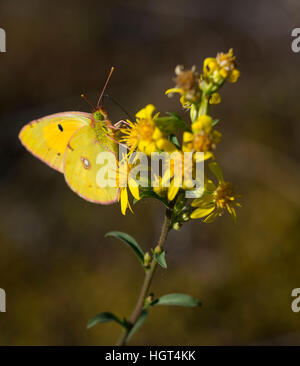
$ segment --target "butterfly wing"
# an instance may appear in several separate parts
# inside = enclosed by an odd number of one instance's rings
[[[33,121],[23,127],[19,134],[19,138],[24,146],[29,151],[35,156],[53,168],[63,173],[63,158],[68,142],[75,131],[82,127],[90,124],[92,116],[91,114],[80,112],[64,112],[47,116]]]
[[[70,188],[81,197],[90,202],[102,204],[109,204],[117,201],[118,189],[115,187],[100,187],[97,182],[97,175],[100,169],[105,166],[109,169],[116,169],[116,165],[108,165],[108,161],[104,164],[99,164],[98,155],[103,152],[113,152],[115,155],[117,151],[117,144],[115,143],[105,135],[104,135],[99,139],[94,128],[90,126],[84,126],[74,133],[70,140],[65,153],[64,160],[64,169],[65,179]]]

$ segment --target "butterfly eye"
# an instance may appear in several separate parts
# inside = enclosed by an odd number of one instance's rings
[[[106,115],[100,110],[98,110],[94,112],[93,115],[95,120],[98,121],[102,121],[106,119]]]

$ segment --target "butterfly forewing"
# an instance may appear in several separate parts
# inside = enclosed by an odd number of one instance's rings
[[[19,137],[23,145],[34,155],[53,168],[63,173],[63,160],[67,145],[71,137],[75,132],[75,131],[84,126],[90,125],[92,116],[91,114],[80,112],[65,112],[47,116],[40,119],[35,120],[24,126],[20,132]]]

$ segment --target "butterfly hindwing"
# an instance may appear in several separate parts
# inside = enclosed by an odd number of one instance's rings
[[[24,126],[20,132],[19,137],[23,145],[34,155],[53,168],[63,173],[63,161],[65,150],[70,139],[76,130],[91,123],[91,114],[80,112],[64,112],[51,115],[35,120]]]
[[[100,187],[97,182],[97,175],[101,167],[97,158],[100,152],[111,152],[116,153],[117,145],[113,142],[104,134],[101,138],[97,137],[95,129],[89,126],[84,126],[74,133],[70,140],[64,156],[64,174],[67,183],[73,191],[83,198],[93,203],[108,204],[115,202],[117,200],[118,190],[116,187]],[[109,169],[115,169],[115,166],[110,166]]]

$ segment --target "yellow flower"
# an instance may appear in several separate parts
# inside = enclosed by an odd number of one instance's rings
[[[178,93],[181,94],[180,101],[184,108],[190,108],[192,103],[194,103],[198,101],[201,95],[199,87],[199,75],[194,65],[190,70],[184,70],[184,66],[178,65],[175,69],[176,78],[175,79],[176,87],[169,89],[164,93],[170,96],[174,93]]]
[[[129,149],[131,154],[134,150],[138,150],[150,156],[152,152],[156,152],[161,150],[170,152],[176,150],[176,148],[163,134],[158,127],[156,127],[154,120],[158,117],[159,113],[158,113],[153,116],[153,113],[155,109],[154,105],[150,104],[141,110],[136,114],[136,122],[134,122],[127,120],[128,126],[129,127],[121,129],[121,131],[124,135],[121,141],[125,142]]]
[[[232,83],[236,82],[240,76],[240,72],[236,69],[236,65],[235,60],[236,58],[233,53],[233,49],[229,49],[228,53],[218,53],[216,58],[206,58],[203,67],[203,71],[204,77],[208,77],[208,78],[213,80],[215,83],[219,84],[225,79]]]
[[[134,165],[128,162],[127,156],[123,156],[123,158],[119,164],[117,174],[117,179],[119,188],[119,192],[118,201],[121,205],[121,211],[124,216],[128,207],[132,213],[133,212],[129,201],[128,193],[128,189],[129,189],[133,197],[138,200],[140,199],[139,191],[139,187],[137,183],[133,178],[129,176],[130,171],[133,169]]]
[[[196,67],[194,66],[189,70],[184,70],[184,68],[182,65],[178,65],[175,69],[175,72],[176,76],[175,80],[177,87],[181,89],[182,91],[187,93],[192,97],[194,96],[193,95],[196,91],[198,87],[199,76],[196,70]]]
[[[213,128],[213,121],[211,117],[207,115],[200,115],[197,119],[192,125],[192,132],[185,131],[183,135],[183,143],[182,150],[185,152],[193,152],[191,151],[200,152],[204,152],[204,158],[205,160],[213,157],[212,149],[213,151],[216,147],[216,145],[221,139],[221,133],[214,129]]]
[[[186,161],[183,152],[179,151],[176,154],[172,155],[172,160],[171,158],[166,167],[165,173],[163,177],[159,177],[160,188],[159,189],[164,195],[167,189],[167,196],[169,201],[173,201],[177,195],[180,189],[185,190],[194,190],[194,185],[193,178],[195,170],[195,161],[187,159]]]
[[[176,181],[174,177],[174,163],[171,162],[170,167],[170,171],[167,171],[163,177],[163,179],[160,175],[159,177],[155,175],[154,178],[153,188],[154,192],[161,196],[167,196],[169,201],[172,201],[176,196],[180,188],[180,182]],[[168,188],[168,183],[170,180],[169,186]],[[175,184],[175,182],[177,183],[179,184]]]
[[[167,196],[169,201],[173,200],[177,194],[180,188],[180,183],[177,179],[176,181],[179,184],[175,185],[175,177],[174,179],[175,170],[174,166],[179,165],[177,164],[182,164],[182,162],[177,160],[178,158],[177,158],[175,162],[172,158],[168,163],[166,161],[165,172],[163,176],[163,177],[155,175],[154,174],[153,188],[154,192],[161,196]],[[182,172],[180,172],[180,180],[181,181]],[[179,159],[181,159],[182,155],[183,154],[179,153],[180,158]]]
[[[235,206],[239,207],[241,206],[236,200],[238,196],[235,192],[233,188],[231,183],[224,181],[223,175],[220,166],[215,162],[209,165],[210,170],[214,173],[218,180],[218,186],[215,185],[211,180],[207,180],[205,186],[205,191],[203,195],[199,198],[193,199],[191,206],[197,208],[191,213],[190,217],[194,219],[199,218],[204,218],[205,216],[204,223],[209,223],[215,220],[217,217],[222,215],[225,210],[236,220],[236,215]]]
[[[213,121],[211,117],[207,115],[202,115],[198,117],[192,125],[192,130],[195,132],[202,131],[207,133],[211,132],[211,131],[213,127]]]

